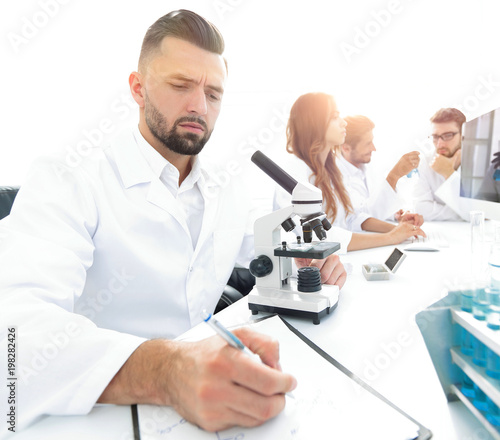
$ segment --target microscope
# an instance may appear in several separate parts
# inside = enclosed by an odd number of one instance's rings
[[[326,232],[331,226],[322,210],[322,192],[310,183],[299,183],[261,152],[257,150],[250,158],[256,165],[291,195],[291,206],[273,212],[256,220],[254,225],[255,257],[250,264],[249,270],[256,278],[256,284],[247,297],[250,309],[254,315],[260,311],[308,318],[318,325],[321,318],[336,308],[339,296],[339,287],[332,285],[322,285],[319,270],[314,267],[299,268],[297,280],[290,278],[292,274],[292,258],[323,259],[340,249],[340,244],[335,242],[325,242]],[[299,217],[303,233],[303,240],[299,235],[295,243],[281,242],[281,227],[288,233],[296,227],[294,220],[295,215]],[[320,241],[313,241],[313,232]]]

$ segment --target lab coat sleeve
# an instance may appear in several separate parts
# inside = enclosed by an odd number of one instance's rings
[[[416,182],[413,191],[413,202],[415,212],[423,216],[425,221],[453,221],[460,220],[460,216],[440,199],[436,199],[437,189],[435,195],[432,189],[430,182],[431,176],[430,177],[431,169],[426,163],[419,166],[419,177]],[[453,181],[447,182],[452,176],[442,184],[446,186],[448,185]]]
[[[353,232],[362,232],[361,224],[369,218],[374,216],[365,211],[366,208],[361,209],[361,208],[352,213],[347,215],[346,219],[347,229]]]
[[[371,214],[372,217],[382,220],[394,221],[394,214],[400,209],[403,204],[396,191],[394,191],[390,184],[384,179],[378,190],[366,201],[366,211]]]
[[[15,328],[17,357],[18,428],[25,426],[44,414],[60,415],[85,414],[89,412],[109,382],[131,354],[145,339],[100,328],[87,318],[73,312],[75,302],[81,294],[86,280],[86,270],[92,265],[94,248],[92,239],[94,231],[99,227],[99,217],[83,170],[66,164],[63,160],[56,162],[44,158],[35,162],[15,201],[12,211],[2,229],[0,247],[0,320],[4,325],[0,335],[2,351],[7,347],[5,328]]]
[[[440,186],[436,192],[436,196],[445,202],[446,206],[451,210],[455,220],[461,220],[469,221],[469,213],[462,205],[460,197],[460,172],[456,171]]]
[[[339,251],[337,251],[337,254],[347,254],[347,248],[351,240],[352,236],[352,232],[348,230],[336,226],[332,226],[330,230],[327,233],[327,240],[330,242],[338,242],[341,246]]]

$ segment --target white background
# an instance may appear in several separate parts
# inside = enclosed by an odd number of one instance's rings
[[[136,122],[138,113],[128,91],[128,75],[135,69],[144,32],[157,18],[176,8],[192,9],[216,24],[224,36],[229,67],[229,79],[220,119],[205,152],[227,165],[228,174],[239,174],[249,163],[251,139],[256,139],[262,150],[271,154],[285,150],[285,118],[291,105],[300,94],[312,91],[325,91],[335,97],[342,114],[365,114],[376,123],[375,141],[379,151],[374,155],[373,164],[381,172],[389,168],[403,153],[417,148],[425,149],[430,117],[440,107],[454,106],[461,108],[469,119],[500,106],[500,6],[497,0],[382,0],[372,1],[222,0],[148,1],[116,0],[25,0],[21,2],[9,2],[0,16],[0,80],[3,102],[1,108],[2,134],[0,162],[0,185],[22,184],[31,161],[38,155],[80,145],[84,155],[88,132],[94,143],[102,142],[121,128]],[[109,124],[104,137],[100,124]]]

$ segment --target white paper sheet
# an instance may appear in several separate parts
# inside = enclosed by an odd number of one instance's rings
[[[275,418],[256,428],[235,428],[215,433],[206,432],[186,421],[171,408],[146,405],[138,405],[139,423],[142,440],[172,439],[207,440],[258,440],[269,439],[290,440],[324,438],[347,440],[359,440],[363,439],[378,440],[402,440],[415,438],[418,434],[418,426],[347,376],[301,340],[276,316],[252,325],[255,330],[271,335],[280,341],[280,362],[284,371],[291,373],[297,378],[298,386],[293,392],[295,399],[287,397],[286,406],[283,412]],[[190,337],[197,339],[211,335],[211,329],[204,325],[190,332]]]

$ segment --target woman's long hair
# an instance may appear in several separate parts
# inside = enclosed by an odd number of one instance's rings
[[[323,93],[309,93],[299,97],[292,107],[287,126],[287,143],[286,148],[289,153],[294,154],[309,166],[315,179],[315,185],[322,191],[325,212],[328,218],[333,222],[337,215],[336,198],[342,204],[347,214],[353,211],[351,201],[343,183],[342,176],[335,162],[335,153],[330,151],[324,164],[320,158],[326,147],[325,135],[335,107],[333,97]]]

